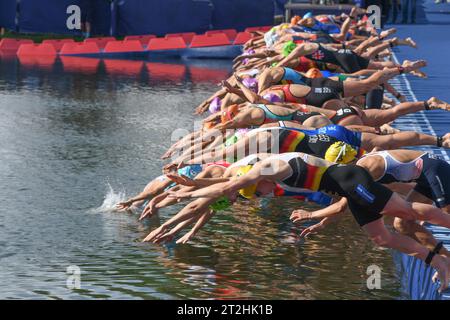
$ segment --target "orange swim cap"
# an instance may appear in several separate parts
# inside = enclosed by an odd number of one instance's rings
[[[310,68],[306,73],[306,77],[311,78],[322,78],[323,76],[323,75],[319,69],[315,68]]]
[[[225,109],[222,113],[221,118],[221,122],[224,123],[225,123],[231,120],[236,116],[239,111],[239,106],[238,104],[234,104],[229,107]]]
[[[291,20],[291,25],[293,26],[297,25],[300,20],[301,20],[300,16],[296,15],[298,16],[294,16]]]

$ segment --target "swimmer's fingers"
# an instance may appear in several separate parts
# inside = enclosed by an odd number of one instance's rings
[[[306,238],[310,235],[313,234],[317,234],[322,228],[323,230],[323,226],[321,223],[317,223],[317,224],[310,226],[306,228],[301,232],[300,237],[301,238]]]
[[[165,232],[165,228],[161,226],[160,227],[151,232],[146,238],[144,238],[143,242],[150,242],[154,240],[160,234]]]
[[[173,240],[175,235],[170,231],[169,231],[154,238],[152,242],[156,244],[160,244],[170,242]]]
[[[140,216],[139,221],[141,221],[148,217],[152,216],[155,212],[155,201],[153,200],[151,200],[144,209]]]
[[[175,242],[177,243],[175,244],[185,244],[187,243],[193,238],[194,234],[193,232],[189,232],[187,233]]]
[[[117,204],[116,203],[116,208],[124,210],[125,209],[129,208],[133,203],[134,202],[130,200],[126,200],[128,201],[121,202]]]
[[[291,221],[295,223],[296,223],[307,220],[311,220],[312,214],[311,212],[304,210],[300,209],[298,210],[294,210],[291,215],[290,218]]]

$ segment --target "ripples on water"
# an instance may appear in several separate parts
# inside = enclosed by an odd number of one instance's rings
[[[290,299],[348,299],[401,298],[400,286],[390,252],[374,248],[349,216],[340,223],[305,241],[298,241],[299,228],[295,227],[288,220],[291,211],[302,204],[279,199],[238,205],[232,211],[219,213],[190,245],[173,245],[159,246],[140,243],[141,239],[162,221],[180,209],[180,205],[165,210],[145,223],[138,223],[137,215],[116,213],[112,209],[115,203],[141,190],[150,179],[160,174],[163,162],[158,158],[169,145],[172,132],[177,128],[193,129],[193,108],[216,89],[215,84],[226,77],[229,71],[227,62],[153,63],[88,60],[42,61],[19,61],[3,58],[0,62],[0,189],[3,196],[0,212],[0,298],[67,299],[113,298],[120,299],[201,299],[259,298]],[[377,263],[382,269],[382,290],[369,291],[366,287],[366,267]],[[72,291],[66,288],[66,267],[77,264],[81,269],[81,289]]]

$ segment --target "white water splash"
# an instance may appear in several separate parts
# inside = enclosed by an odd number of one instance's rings
[[[102,205],[100,207],[94,208],[90,211],[93,213],[102,213],[115,212],[119,211],[116,206],[117,204],[126,200],[127,199],[126,194],[124,190],[120,191],[115,191],[112,186],[108,182],[107,184],[108,190],[106,195],[104,198]]]

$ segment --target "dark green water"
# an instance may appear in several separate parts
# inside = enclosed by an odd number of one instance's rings
[[[179,128],[192,129],[195,118],[191,112],[199,102],[216,89],[215,84],[227,76],[228,63],[190,64],[145,64],[141,62],[126,63],[92,60],[81,63],[77,61],[18,61],[3,57],[0,63],[0,190],[2,203],[0,210],[0,298],[69,299],[113,298],[118,299],[227,299],[231,298],[274,299],[381,299],[402,298],[399,281],[390,252],[374,248],[349,215],[342,223],[304,241],[298,241],[299,228],[290,223],[288,218],[292,209],[302,206],[299,202],[276,199],[269,202],[237,205],[233,212],[225,212],[216,216],[191,244],[162,246],[139,243],[143,237],[181,206],[166,209],[146,223],[139,223],[136,216],[98,209],[111,207],[119,198],[136,193],[151,179],[160,174],[163,163],[159,158],[169,145],[172,132]],[[381,290],[369,290],[366,286],[366,268],[373,263],[382,268]],[[81,290],[67,289],[67,267],[77,265],[81,271]]]

